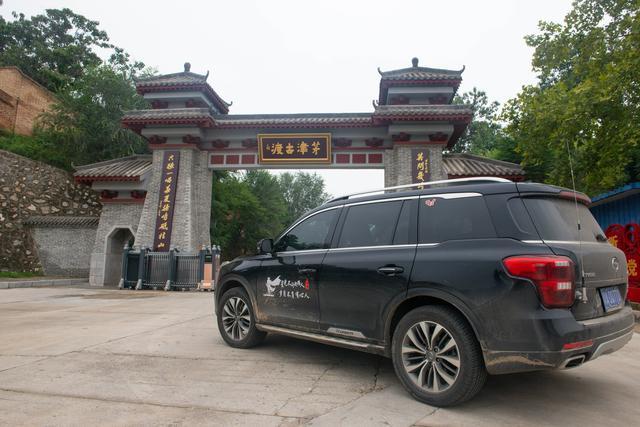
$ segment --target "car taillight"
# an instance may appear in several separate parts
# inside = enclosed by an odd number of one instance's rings
[[[548,308],[565,308],[569,307],[573,304],[575,297],[575,275],[574,264],[569,258],[560,256],[513,256],[503,260],[503,264],[510,275],[516,278],[528,279],[536,286],[541,301],[544,306]]]

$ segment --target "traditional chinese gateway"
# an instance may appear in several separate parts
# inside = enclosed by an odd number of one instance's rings
[[[520,165],[464,154],[445,154],[456,144],[474,115],[468,106],[450,104],[461,82],[463,69],[458,71],[420,67],[415,57],[411,67],[381,73],[379,92],[372,111],[361,113],[229,115],[229,106],[207,82],[208,75],[193,74],[187,62],[183,72],[153,77],[137,81],[137,90],[151,105],[150,109],[127,112],[122,120],[123,125],[148,139],[153,156],[135,156],[79,167],[75,175],[77,181],[86,183],[101,192],[103,208],[92,255],[90,283],[99,286],[117,284],[120,272],[120,255],[123,245],[134,238],[136,245],[164,251],[172,247],[193,251],[210,244],[209,229],[211,207],[212,171],[260,168],[319,168],[352,169],[374,168],[385,169],[385,186],[472,176],[498,176],[517,181],[525,179]]]

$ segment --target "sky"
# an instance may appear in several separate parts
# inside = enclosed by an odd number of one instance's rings
[[[221,97],[232,104],[232,114],[328,112],[370,112],[378,91],[379,80],[378,67],[383,71],[411,66],[411,57],[419,57],[421,66],[452,69],[465,68],[460,93],[476,87],[487,92],[489,98],[502,103],[517,95],[521,87],[535,82],[535,75],[531,69],[532,50],[524,42],[524,35],[536,33],[539,20],[560,22],[570,9],[571,0],[448,0],[393,0],[252,1],[234,0],[221,1],[109,0],[4,0],[0,12],[8,20],[12,11],[21,12],[28,16],[41,13],[46,9],[67,7],[99,23],[114,44],[125,49],[135,59],[166,73],[182,71],[184,62],[190,62],[194,73],[210,73],[208,81]],[[328,194],[336,195],[383,187],[383,170],[317,171],[325,180]]]

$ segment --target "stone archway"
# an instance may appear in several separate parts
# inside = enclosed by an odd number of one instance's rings
[[[126,244],[132,245],[135,238],[130,228],[114,228],[110,234],[106,238],[105,258],[104,281],[104,286],[109,287],[115,287],[117,286],[121,276],[122,262],[122,256],[124,248]]]

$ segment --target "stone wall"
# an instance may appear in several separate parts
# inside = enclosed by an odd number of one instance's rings
[[[0,129],[4,129],[10,132],[14,132],[19,134],[28,135],[32,133],[33,127],[39,115],[45,111],[49,110],[50,106],[55,100],[54,95],[45,88],[24,74],[16,67],[0,67]]]
[[[99,216],[101,209],[97,194],[88,187],[74,183],[72,176],[62,170],[0,149],[0,270],[42,272],[42,267],[37,254],[37,249],[30,232],[24,223],[30,216]]]

